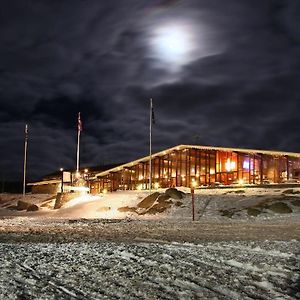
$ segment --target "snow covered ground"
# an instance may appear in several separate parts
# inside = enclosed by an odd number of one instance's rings
[[[187,243],[150,243],[146,242],[120,243],[109,242],[99,243],[67,243],[57,244],[49,243],[33,244],[29,243],[15,244],[4,243],[0,245],[0,250],[2,254],[0,258],[0,299],[7,299],[271,299],[300,299],[300,245],[299,241],[292,240],[288,242],[273,241],[255,242],[227,242],[191,244]]]
[[[54,198],[50,195],[26,195],[25,201],[36,204],[40,207],[39,211],[33,212],[10,210],[9,206],[14,205],[21,199],[20,195],[0,195],[0,299],[300,299],[300,188],[236,188],[234,189],[209,189],[197,190],[195,195],[196,221],[192,221],[192,206],[191,195],[187,194],[181,201],[173,200],[165,211],[154,214],[139,214],[135,211],[119,211],[125,207],[136,207],[147,194],[143,191],[126,191],[96,196],[85,196],[73,199],[59,210],[53,210]],[[273,207],[273,203],[280,203],[279,207]]]
[[[148,195],[147,191],[119,191],[112,193],[97,195],[84,195],[74,199],[67,203],[60,210],[53,210],[55,196],[51,195],[44,195],[30,194],[26,195],[24,201],[39,205],[41,209],[37,212],[15,211],[10,211],[6,209],[8,205],[16,204],[18,200],[22,200],[21,195],[0,194],[0,217],[17,216],[31,217],[36,218],[40,216],[44,218],[62,218],[66,219],[75,218],[110,218],[114,219],[119,218],[144,219],[173,219],[190,220],[192,207],[191,197],[189,189],[181,188],[182,191],[187,192],[186,196],[182,201],[182,206],[173,205],[165,211],[156,215],[150,214],[140,215],[130,212],[120,212],[119,207],[134,207],[144,198]],[[300,212],[300,187],[296,188],[287,188],[242,188],[220,189],[202,189],[196,190],[195,198],[196,214],[196,219],[206,220],[227,219],[229,218],[222,218],[221,210],[233,210],[232,220],[237,219],[241,221],[247,219],[259,220],[278,219],[298,219]],[[273,202],[271,201],[285,202],[292,208],[292,212],[288,214],[280,214],[268,209],[262,209],[260,214],[254,218],[246,213],[245,209],[252,207],[264,202]],[[164,190],[157,190],[163,194]]]

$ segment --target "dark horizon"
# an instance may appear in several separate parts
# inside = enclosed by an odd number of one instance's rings
[[[76,157],[77,113],[81,112],[83,127],[81,139],[81,166],[115,163],[131,161],[148,154],[149,99],[153,98],[156,123],[153,135],[153,153],[180,144],[190,144],[300,152],[300,125],[298,113],[300,109],[300,18],[300,2],[293,0],[240,1],[234,0],[223,1],[185,0],[161,0],[147,1],[129,0],[125,3],[113,0],[106,3],[95,1],[44,1],[40,2],[11,0],[2,5],[0,35],[1,46],[0,53],[0,177],[7,181],[22,181],[24,130],[25,124],[29,123],[28,180],[35,180],[60,168],[76,168]]]

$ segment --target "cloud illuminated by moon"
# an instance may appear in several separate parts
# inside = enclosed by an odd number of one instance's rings
[[[153,29],[150,40],[151,54],[158,60],[164,63],[172,65],[174,68],[178,67],[187,63],[195,58],[195,51],[199,46],[194,29],[189,24],[181,23],[172,23],[158,26]]]

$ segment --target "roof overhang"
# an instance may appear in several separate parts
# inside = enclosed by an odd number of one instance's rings
[[[216,147],[210,146],[188,145],[179,145],[153,154],[152,153],[152,158],[166,155],[176,150],[192,149],[207,150],[216,150],[226,152],[238,152],[248,154],[261,154],[277,156],[288,156],[300,158],[300,153],[288,152],[278,151],[253,149],[237,148]],[[139,163],[147,162],[150,158],[150,156],[147,156],[127,163],[111,169],[95,174],[95,177],[100,177],[105,176],[111,173],[121,171],[122,169],[131,167]]]
[[[57,184],[61,183],[61,180],[58,180],[54,179],[52,180],[48,180],[36,182],[26,184],[29,186],[36,186],[40,185],[53,184]]]

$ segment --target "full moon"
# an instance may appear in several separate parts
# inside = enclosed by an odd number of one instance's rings
[[[177,67],[189,62],[189,61],[193,59],[193,53],[196,47],[195,36],[192,28],[186,24],[165,24],[167,25],[160,26],[154,29],[150,40],[152,51],[154,57],[161,61],[166,63],[171,64],[175,67]]]

